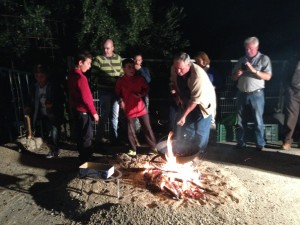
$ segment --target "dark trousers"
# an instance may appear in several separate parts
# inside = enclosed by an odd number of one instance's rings
[[[61,135],[61,130],[60,126],[61,124],[52,119],[47,116],[42,116],[37,122],[37,123],[35,126],[35,128],[39,127],[40,129],[36,130],[39,131],[37,135],[41,135],[42,139],[47,141],[47,143],[52,151],[58,151],[59,149],[59,143]]]
[[[104,137],[105,125],[106,124],[108,119],[109,119],[110,124],[110,128],[109,130],[110,134],[110,138],[112,142],[116,141],[118,138],[118,128],[119,108],[119,104],[116,97],[115,97],[114,93],[102,91],[99,91],[100,114],[101,118],[101,119],[98,124],[97,128],[97,132],[96,136],[98,140],[99,140]]]
[[[140,122],[143,133],[145,137],[145,139],[150,146],[151,148],[155,148],[156,144],[156,140],[154,135],[150,124],[149,115],[147,114],[137,118]],[[128,118],[128,126],[127,124],[128,132],[128,138],[133,151],[134,149],[136,152],[137,146],[137,139],[135,129],[135,122],[136,118]]]
[[[79,159],[84,162],[89,161],[93,153],[92,148],[93,131],[92,126],[92,118],[90,114],[88,113],[84,113],[73,110],[73,114],[75,122],[76,133],[77,149],[79,153]]]
[[[290,88],[287,91],[286,99],[285,104],[286,104],[285,113],[285,117],[283,133],[283,139],[284,143],[292,144],[293,140],[293,136],[298,119],[300,106],[300,91],[292,90],[294,89]]]

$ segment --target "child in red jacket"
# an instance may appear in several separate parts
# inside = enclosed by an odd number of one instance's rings
[[[119,98],[120,108],[124,111],[127,118],[128,123],[127,127],[128,131],[128,138],[132,149],[128,151],[128,155],[135,156],[137,148],[137,143],[138,143],[135,131],[135,122],[136,118],[140,120],[145,138],[147,142],[150,146],[151,150],[155,152],[156,140],[151,127],[148,112],[146,108],[145,104],[142,98],[147,95],[149,87],[145,80],[142,76],[137,76],[136,71],[134,65],[134,61],[131,59],[124,59],[122,63],[124,74],[117,82],[116,87],[116,94]]]

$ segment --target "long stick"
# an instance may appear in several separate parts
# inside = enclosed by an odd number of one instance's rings
[[[26,127],[27,133],[27,137],[28,139],[32,138],[32,131],[30,117],[29,115],[25,115]]]

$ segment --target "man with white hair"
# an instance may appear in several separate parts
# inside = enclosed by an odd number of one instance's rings
[[[182,108],[182,112],[177,123],[176,139],[182,144],[187,137],[189,146],[196,149],[199,155],[203,154],[208,143],[210,131],[210,124],[216,108],[216,97],[214,88],[205,71],[199,66],[193,63],[192,62],[189,55],[185,53],[179,53],[174,56],[173,63],[171,70],[171,91],[174,96],[175,94],[175,99],[177,106]],[[186,155],[192,152],[185,152]]]
[[[265,81],[271,80],[272,74],[272,70],[270,58],[259,51],[259,40],[255,37],[249,37],[244,42],[245,56],[241,57],[233,68],[232,79],[238,82],[237,86],[238,90],[237,97],[237,117],[238,121],[237,138],[237,148],[241,149],[246,147],[245,136],[245,131],[247,127],[246,110],[247,106],[251,106],[251,110],[254,120],[255,126],[256,146],[256,150],[260,151],[265,147],[264,132],[264,128],[263,115],[265,102],[264,95]]]

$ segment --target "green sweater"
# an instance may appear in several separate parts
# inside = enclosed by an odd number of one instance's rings
[[[114,91],[115,85],[118,77],[122,75],[123,74],[122,65],[122,61],[120,56],[116,54],[113,54],[113,56],[108,58],[102,55],[101,56],[97,56],[93,59],[91,73],[92,71],[92,82],[97,86],[99,90]]]

